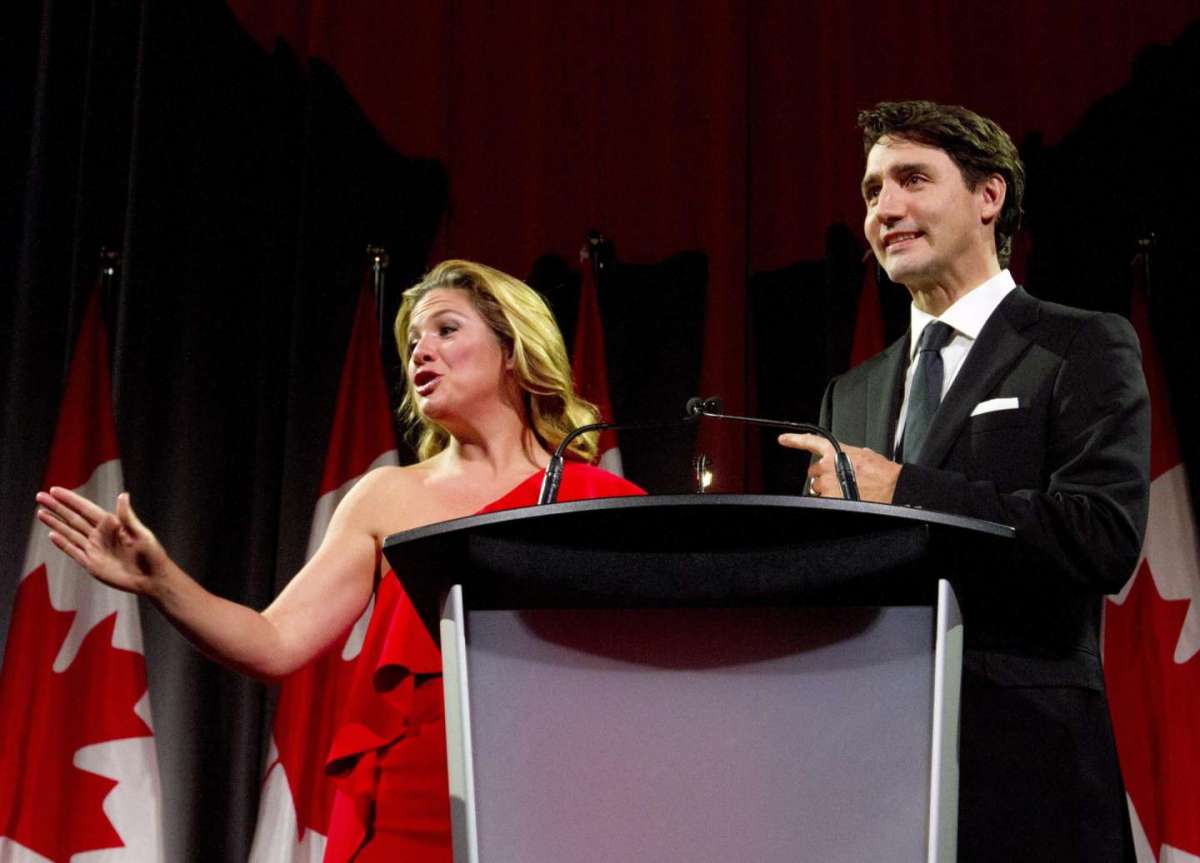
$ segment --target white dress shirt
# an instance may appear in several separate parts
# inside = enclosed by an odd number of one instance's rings
[[[941,397],[945,397],[984,325],[1007,294],[1017,286],[1008,269],[1004,269],[964,295],[936,318],[918,309],[915,304],[910,307],[910,340],[908,364],[905,378],[903,399],[894,438],[897,442],[901,441],[907,415],[911,387],[915,369],[913,359],[925,327],[937,319],[955,329],[955,335],[940,352],[944,369]]]

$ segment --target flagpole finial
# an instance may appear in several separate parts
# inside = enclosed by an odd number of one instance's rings
[[[389,328],[386,313],[386,272],[390,263],[390,257],[385,247],[370,244],[366,245],[366,254],[371,276],[373,295],[375,302],[376,323],[378,331],[377,336],[381,344],[388,344]]]
[[[587,234],[584,246],[581,252],[581,259],[590,260],[594,273],[598,275],[607,268],[614,258],[614,248],[612,242],[598,229],[593,228]]]
[[[1135,253],[1130,266],[1140,266],[1143,283],[1143,289],[1148,297],[1151,292],[1151,261],[1157,245],[1157,235],[1152,231],[1147,231],[1135,239]]]
[[[389,255],[385,247],[368,244],[366,248],[366,254],[372,267],[376,272],[387,269],[390,263]]]
[[[115,320],[115,286],[122,261],[121,253],[117,248],[107,245],[102,245],[99,252],[98,277],[94,285],[106,319],[110,321]]]
[[[110,279],[114,276],[121,263],[121,253],[116,249],[110,246],[105,245],[100,247],[99,258],[99,267],[101,276]]]

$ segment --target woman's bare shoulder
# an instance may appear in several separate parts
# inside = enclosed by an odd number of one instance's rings
[[[404,466],[383,466],[372,469],[362,476],[338,506],[339,514],[358,528],[376,535],[384,535],[422,524],[422,491],[429,474],[428,462]]]
[[[345,521],[353,522],[356,527],[365,528],[374,521],[372,514],[379,513],[380,509],[391,510],[413,501],[414,493],[421,485],[421,470],[419,464],[400,467],[386,465],[368,470],[337,505],[337,517]]]
[[[429,461],[404,466],[386,465],[374,468],[365,473],[355,485],[354,490],[362,494],[372,494],[419,485],[429,473]]]

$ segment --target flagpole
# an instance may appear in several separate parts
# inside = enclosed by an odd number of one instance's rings
[[[98,255],[98,272],[92,287],[97,294],[99,312],[109,337],[110,351],[108,355],[112,405],[120,403],[121,391],[124,380],[120,373],[120,364],[119,353],[115,347],[117,341],[116,337],[120,314],[117,282],[123,262],[122,252],[116,247],[105,244],[100,247]]]
[[[373,292],[377,322],[378,341],[380,345],[385,344],[389,337],[389,332],[386,317],[385,291],[386,287],[386,272],[390,263],[390,257],[385,247],[372,245],[367,245],[366,252],[371,271]]]

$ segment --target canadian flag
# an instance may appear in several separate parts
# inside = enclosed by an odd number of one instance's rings
[[[98,583],[48,541],[46,528],[34,521],[16,594],[0,680],[0,863],[144,863],[163,860],[159,779],[137,599]],[[110,507],[124,488],[112,410],[107,346],[97,289],[89,303],[69,370],[43,487],[63,486]]]
[[[1143,291],[1136,291],[1131,316],[1140,339],[1152,407],[1151,491],[1147,537],[1134,575],[1122,592],[1105,603],[1103,658],[1120,763],[1128,797],[1139,863],[1200,863],[1200,552],[1186,474],[1169,408],[1163,374],[1153,343]]]
[[[374,605],[373,599],[351,630],[328,651],[284,680],[279,696],[250,863],[320,863],[325,853],[334,788],[323,768],[350,681],[349,664],[359,655]],[[374,467],[399,463],[376,336],[375,303],[366,288],[359,299],[341,379],[319,497],[312,520],[306,559],[316,553],[336,506],[362,474]]]
[[[598,408],[601,421],[610,422],[614,421],[609,393],[603,324],[600,311],[593,263],[586,246],[580,253],[583,272],[577,321],[573,346],[572,373],[578,394]],[[599,465],[613,474],[624,476],[621,456],[615,431],[607,430],[601,433],[599,443]]]

